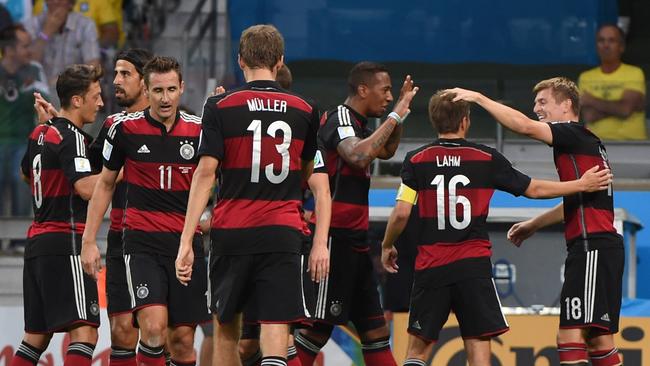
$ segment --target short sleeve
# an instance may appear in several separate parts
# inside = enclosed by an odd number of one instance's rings
[[[629,90],[636,91],[645,95],[646,93],[646,89],[645,78],[643,70],[637,67],[633,67],[630,71],[630,77],[625,81],[624,86],[624,90]]]
[[[117,171],[121,169],[124,164],[126,155],[123,148],[124,144],[124,135],[122,131],[122,124],[118,122],[114,122],[108,130],[105,138],[103,142],[102,153],[104,167],[113,171]]]
[[[26,177],[29,177],[30,175],[31,168],[31,164],[29,160],[30,150],[30,145],[32,144],[29,144],[22,158],[21,163],[21,170],[22,174]]]
[[[348,109],[340,104],[337,109],[338,110],[331,111],[329,115],[323,116],[326,118],[325,123],[320,128],[319,133],[327,149],[331,150],[335,150],[340,142],[345,139],[351,137],[355,137],[363,138],[363,132],[353,120]]]
[[[513,167],[509,161],[502,155],[495,150],[492,153],[492,174],[493,186],[497,189],[508,192],[516,196],[519,196],[524,194],[531,182],[531,178]]]
[[[314,161],[314,173],[328,173],[327,168],[327,162],[326,158],[327,158],[326,150],[323,143],[321,138],[318,136],[317,141],[318,147],[315,154]]]
[[[312,112],[310,118],[307,134],[304,142],[302,154],[301,156],[302,160],[306,161],[314,158],[318,148],[317,134],[319,129],[319,113],[317,108],[312,105]]]
[[[58,147],[58,158],[65,175],[72,184],[83,178],[93,174],[91,164],[87,154],[87,144],[86,137],[81,132],[70,129],[61,129],[62,139]]]
[[[206,155],[211,156],[219,160],[223,160],[225,153],[224,140],[222,124],[216,105],[213,99],[209,98],[206,102],[204,106],[202,118],[202,128],[199,143],[198,155],[201,156]]]
[[[567,148],[575,145],[576,141],[581,141],[584,137],[584,131],[579,131],[582,129],[577,123],[571,122],[548,122],[552,135],[552,146],[562,149],[563,148]]]
[[[414,167],[411,161],[412,154],[410,153],[406,155],[403,163],[401,172],[400,174],[402,182],[398,190],[396,200],[407,202],[413,204],[417,203],[418,190],[417,181],[415,175]]]
[[[103,163],[103,150],[107,135],[109,129],[112,123],[110,119],[106,119],[99,133],[89,146],[90,156],[89,158],[93,167],[94,168],[98,166],[100,170]]]

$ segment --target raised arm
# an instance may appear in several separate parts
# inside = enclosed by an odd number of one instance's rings
[[[359,169],[366,169],[375,158],[388,159],[393,156],[398,146],[402,131],[401,124],[410,111],[409,107],[412,100],[419,88],[415,86],[410,76],[407,76],[401,89],[400,96],[393,110],[385,121],[368,137],[364,139],[357,137],[349,137],[341,141],[337,147],[337,151],[342,158],[349,164]]]
[[[474,91],[458,88],[446,90],[447,92],[457,94],[453,101],[463,100],[478,104],[491,114],[497,121],[505,127],[515,132],[543,142],[547,144],[551,145],[553,141],[551,130],[547,123],[532,120],[522,113],[514,109],[490,99],[480,93]]]
[[[189,193],[188,203],[183,230],[181,236],[179,249],[176,261],[176,275],[179,281],[185,285],[191,280],[192,268],[194,257],[192,246],[193,238],[201,216],[208,203],[216,177],[216,171],[220,162],[216,158],[208,155],[203,155],[200,159],[195,172],[193,176]]]

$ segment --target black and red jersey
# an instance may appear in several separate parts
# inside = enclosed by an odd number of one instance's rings
[[[588,193],[580,193],[563,197],[564,207],[565,235],[568,247],[574,244],[584,245],[584,251],[605,247],[622,245],[622,237],[615,231],[614,224],[613,193],[611,187],[607,190]],[[609,168],[606,150],[599,138],[590,131],[580,122],[558,122],[549,124],[551,129],[553,141],[552,143],[556,168],[561,181],[568,181],[578,179],[588,170],[597,165],[602,169]]]
[[[32,203],[34,211],[34,219],[27,233],[28,241],[25,252],[25,258],[41,255],[76,255],[80,253],[81,245],[81,235],[85,227],[87,204],[75,191],[74,184],[78,180],[96,173],[98,168],[91,165],[91,155],[88,146],[92,138],[66,118],[56,118],[35,128],[29,136],[28,147],[21,165],[22,172],[28,178],[32,193]]]
[[[124,212],[124,253],[148,252],[176,257],[188,201],[190,184],[199,158],[195,152],[198,147],[201,128],[201,122],[199,117],[182,112],[178,112],[174,124],[169,132],[163,124],[152,118],[148,110],[116,117],[114,122],[108,131],[103,150],[104,166],[115,171],[124,168],[123,180],[126,185],[126,202]]]
[[[502,190],[517,196],[523,194],[529,186],[531,178],[513,168],[509,161],[496,150],[486,146],[469,142],[463,139],[439,139],[431,143],[408,153],[404,161],[401,174],[402,183],[417,192],[417,204],[420,220],[415,267],[417,277],[437,284],[469,277],[491,277],[491,247],[486,220],[489,212],[489,204],[495,189]]]
[[[302,162],[314,159],[316,148],[316,135],[318,128],[318,112],[315,106],[301,97],[283,89],[275,81],[253,81],[240,88],[208,99],[204,107],[201,144],[198,155],[212,156],[220,161],[220,184],[217,202],[213,212],[211,235],[213,253],[220,255],[246,254],[272,252],[300,252],[303,223],[301,218],[302,178],[301,168]]]
[[[366,239],[369,223],[368,197],[370,185],[370,169],[359,169],[348,164],[337,152],[338,145],[342,140],[353,136],[362,139],[369,137],[373,132],[368,126],[367,119],[347,105],[340,105],[335,109],[326,112],[321,118],[321,125],[318,136],[326,152],[325,157],[330,183],[330,188],[332,196],[332,210],[330,232],[333,236],[348,239],[352,245],[367,248]]]
[[[109,230],[122,234],[123,228],[124,212],[126,201],[126,185],[124,182],[120,181],[115,188],[111,204],[110,219],[110,225]],[[95,148],[102,149],[107,135],[110,128],[116,121],[118,119],[127,115],[125,111],[108,116],[105,120],[99,133],[95,140],[91,144],[91,148]],[[117,255],[121,254],[123,249],[122,246],[116,247],[111,247],[115,243],[109,240],[107,250],[107,255]],[[99,155],[100,159],[99,164],[102,165],[101,155]]]

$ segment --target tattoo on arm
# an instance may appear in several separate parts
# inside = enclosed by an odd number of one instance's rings
[[[372,145],[373,150],[378,150],[383,148],[387,141],[389,141],[393,132],[395,128],[395,125],[385,123],[376,131],[380,133],[378,138],[374,141],[373,141]]]

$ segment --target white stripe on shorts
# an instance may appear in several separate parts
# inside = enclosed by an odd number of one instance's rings
[[[131,256],[127,254],[128,255],[124,255],[125,266],[126,270],[126,276],[128,289],[131,300],[131,308],[135,308],[136,304],[135,295],[132,282],[130,267],[130,262]]]

